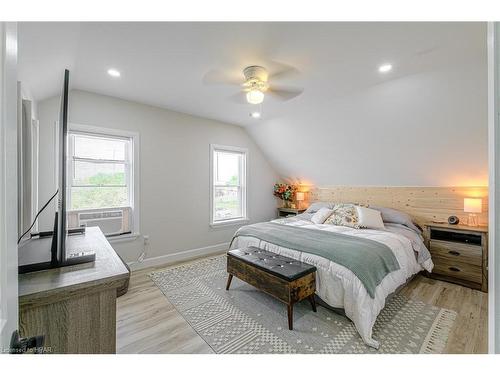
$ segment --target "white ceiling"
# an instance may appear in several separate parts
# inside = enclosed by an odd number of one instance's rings
[[[20,23],[19,28],[19,79],[28,86],[36,99],[41,100],[59,94],[63,68],[70,68],[72,87],[245,126],[280,172],[318,180],[319,173],[312,173],[314,161],[294,163],[303,169],[297,170],[279,155],[288,155],[288,148],[297,149],[304,130],[321,131],[335,123],[336,115],[331,110],[340,103],[345,116],[337,119],[337,126],[345,126],[339,121],[357,112],[356,103],[349,100],[367,92],[402,83],[409,79],[462,67],[467,73],[485,61],[485,24],[477,23],[109,23]],[[304,88],[302,95],[287,102],[280,102],[266,96],[261,120],[250,119],[251,105],[235,103],[231,98],[238,88],[229,86],[208,86],[203,84],[203,76],[211,70],[220,69],[235,77],[243,77],[241,71],[247,65],[260,64],[273,71],[279,62],[299,69],[300,74],[277,83],[287,86]],[[385,61],[394,64],[394,70],[384,76],[376,68]],[[114,79],[105,72],[112,67],[121,71],[121,78]],[[286,144],[271,144],[269,138],[286,137]],[[352,124],[358,133],[364,123]],[[346,183],[357,181],[347,178]]]
[[[466,58],[481,47],[477,42],[482,29],[479,24],[385,23],[107,23],[21,23],[19,29],[19,79],[28,85],[37,100],[59,94],[63,68],[70,68],[72,87],[162,107],[242,125],[250,125],[256,122],[248,116],[252,105],[235,103],[230,97],[239,89],[231,86],[207,86],[203,84],[203,76],[211,70],[219,69],[243,80],[242,71],[247,65],[260,64],[272,70],[275,61],[296,67],[302,74],[278,83],[305,89],[300,97],[285,103],[273,101],[272,97],[267,97],[263,109],[264,118],[294,116],[289,109],[316,105],[328,98],[345,95],[401,76],[413,74],[445,64],[454,58]],[[377,72],[377,65],[387,61],[396,65],[393,73],[384,77]],[[105,73],[111,66],[123,73],[120,79],[114,79]]]

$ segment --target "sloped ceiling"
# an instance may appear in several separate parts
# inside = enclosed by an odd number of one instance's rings
[[[36,99],[41,100],[58,94],[62,70],[70,67],[73,88],[104,94],[244,126],[256,141],[279,174],[318,185],[466,185],[485,184],[487,180],[487,88],[486,25],[482,23],[20,23],[19,28],[19,79],[28,86]],[[284,103],[266,96],[260,120],[250,118],[251,105],[238,103],[231,99],[237,88],[223,85],[208,86],[203,83],[204,74],[217,68],[238,79],[243,68],[255,64],[263,65],[272,72],[284,64],[295,67],[300,73],[278,83],[286,86],[304,88],[303,95]],[[380,74],[376,68],[387,61],[395,67],[389,74]],[[114,80],[105,73],[110,66],[120,70],[122,77]]]

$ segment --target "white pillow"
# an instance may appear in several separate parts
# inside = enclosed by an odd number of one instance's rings
[[[311,218],[311,221],[315,224],[323,224],[326,220],[333,212],[334,211],[326,207],[322,207],[324,208],[320,208]]]
[[[385,228],[380,211],[373,209],[368,208],[359,206],[356,206],[356,208],[359,220],[359,225],[361,228],[380,229],[385,229]]]

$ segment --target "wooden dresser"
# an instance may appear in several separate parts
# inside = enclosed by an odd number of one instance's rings
[[[429,276],[435,278],[463,285],[486,292],[488,289],[488,228],[483,226],[476,227],[472,227],[464,225],[455,225],[432,223],[426,224],[426,237],[435,267]]]
[[[45,347],[47,353],[115,353],[116,343],[116,303],[117,289],[122,287],[129,277],[129,272],[98,227],[87,228],[86,234],[82,236],[68,236],[66,249],[68,253],[89,246],[97,253],[95,262],[23,274],[19,274],[19,328],[22,337],[45,335]]]

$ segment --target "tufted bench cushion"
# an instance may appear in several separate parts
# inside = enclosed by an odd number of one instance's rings
[[[249,247],[247,248],[230,250],[227,254],[235,257],[246,263],[251,265],[287,281],[292,281],[300,278],[308,274],[316,271],[316,267],[293,259],[288,257],[282,256],[269,251],[253,247]]]

